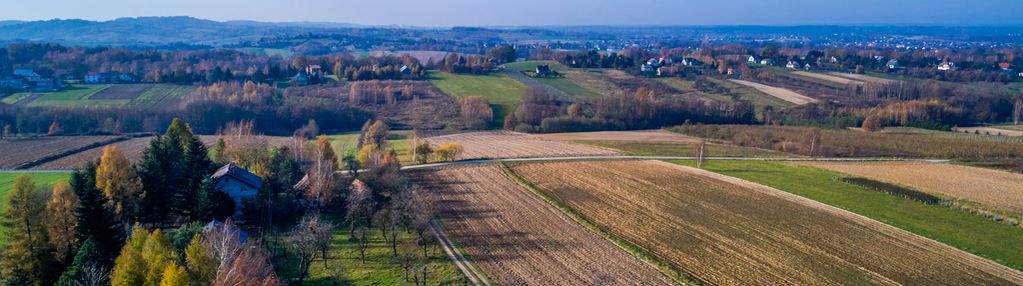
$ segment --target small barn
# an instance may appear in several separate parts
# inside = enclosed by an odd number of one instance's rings
[[[551,69],[549,65],[537,65],[535,69],[535,76],[538,77],[556,77],[557,73]]]

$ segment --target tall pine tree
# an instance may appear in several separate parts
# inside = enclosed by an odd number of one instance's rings
[[[107,206],[108,200],[96,186],[95,180],[96,166],[95,162],[89,162],[81,169],[75,171],[71,176],[70,184],[73,191],[78,198],[79,204],[75,212],[78,223],[75,229],[75,236],[78,241],[84,241],[89,238],[95,238],[97,251],[101,253],[103,257],[112,257],[120,247],[121,237],[118,225],[113,212]],[[110,267],[112,262],[108,259],[100,262],[101,266]]]
[[[45,197],[27,175],[21,175],[15,178],[12,191],[8,194],[3,215],[3,224],[7,229],[7,238],[9,242],[7,249],[3,252],[2,263],[4,277],[20,272],[28,273],[28,278],[38,285],[47,285],[54,282],[54,277],[45,275],[52,270],[53,263],[52,250],[48,242],[46,227]]]

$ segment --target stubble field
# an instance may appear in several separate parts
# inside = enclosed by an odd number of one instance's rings
[[[617,153],[610,150],[563,142],[546,140],[533,135],[504,131],[494,131],[490,132],[473,132],[452,134],[425,138],[430,144],[437,146],[447,143],[461,143],[465,150],[462,159],[539,157],[547,156],[552,157],[560,157],[590,155],[613,155]]]
[[[710,284],[741,285],[799,284],[806,285],[868,285],[872,284],[947,285],[977,284],[998,285],[1023,283],[1023,273],[922,237],[855,214],[758,184],[701,170],[655,161],[521,163],[512,167],[518,174],[599,226],[645,249],[661,259]]]
[[[922,191],[945,197],[958,198],[1000,208],[1023,215],[1023,175],[1004,171],[957,165],[916,162],[800,162],[792,164],[817,167],[848,174],[865,177],[916,188]]]
[[[789,102],[798,105],[813,103],[817,102],[817,100],[788,89],[761,84],[759,83],[742,80],[738,80],[732,79],[731,82],[753,88],[759,91]]]
[[[419,172],[415,175],[422,184],[439,192],[438,208],[439,216],[447,232],[488,276],[497,285],[672,285],[676,283],[652,266],[632,256],[627,252],[575,222],[559,210],[513,181],[498,166],[488,165]]]

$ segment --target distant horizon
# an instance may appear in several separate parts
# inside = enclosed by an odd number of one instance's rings
[[[164,15],[159,16],[126,16],[107,19],[59,18],[23,20],[19,19],[4,19],[0,18],[0,22],[19,22],[24,23],[54,21],[70,21],[77,20],[101,23],[125,19],[154,18],[189,18],[223,23],[238,22],[248,22],[272,24],[308,24],[345,25],[371,27],[396,27],[419,28],[453,28],[457,27],[480,28],[584,28],[588,27],[611,28],[634,28],[687,27],[776,27],[780,28],[791,27],[1023,27],[1023,23],[1004,23],[946,24],[924,23],[856,23],[834,24],[574,24],[552,25],[456,25],[430,26],[395,24],[369,24],[333,21],[268,21],[252,19],[228,19],[224,20],[204,18],[186,15]]]
[[[554,2],[542,0],[491,1],[483,0],[445,0],[427,1],[405,0],[344,1],[320,0],[294,0],[285,2],[272,0],[186,0],[157,2],[125,0],[98,0],[92,1],[53,0],[42,2],[21,1],[5,4],[0,19],[20,21],[42,21],[56,19],[79,19],[93,21],[108,21],[120,18],[147,17],[164,17],[178,15],[223,22],[232,21],[250,21],[276,23],[329,23],[371,26],[442,27],[527,27],[634,26],[1023,26],[1023,17],[1018,17],[1018,11],[1023,11],[1023,1],[1007,0],[974,1],[958,0],[855,0],[820,1],[816,0],[734,0],[727,3],[710,0],[634,0],[627,3],[606,1],[566,0]]]

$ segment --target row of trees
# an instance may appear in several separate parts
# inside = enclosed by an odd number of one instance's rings
[[[753,106],[747,102],[740,101],[727,104],[723,103],[686,100],[678,97],[663,95],[651,90],[641,88],[632,94],[619,94],[605,97],[590,105],[579,103],[568,103],[560,101],[541,88],[531,88],[524,94],[522,102],[515,112],[508,114],[504,121],[504,128],[524,132],[556,132],[655,128],[681,124],[686,121],[713,123],[755,123]]]

